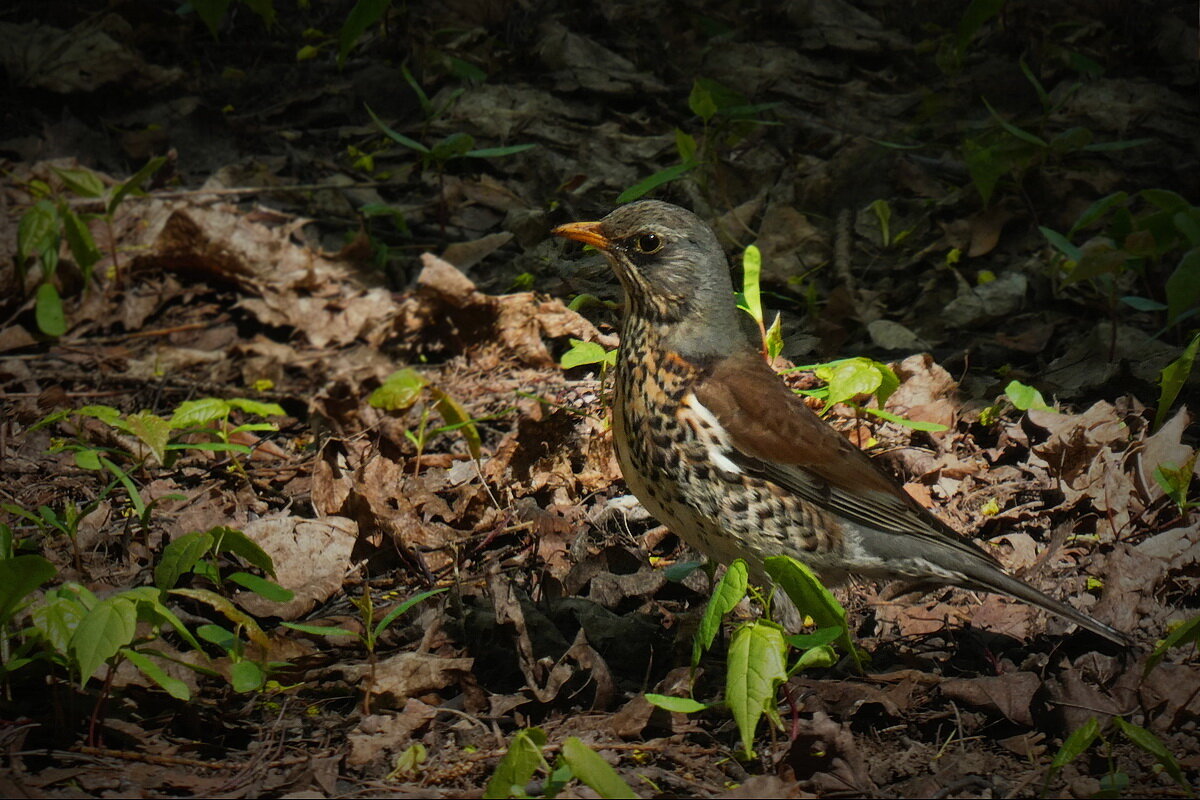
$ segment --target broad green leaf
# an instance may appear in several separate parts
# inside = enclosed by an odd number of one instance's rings
[[[688,100],[689,109],[697,116],[706,122],[717,112],[718,108],[708,84],[697,78],[693,84]]]
[[[235,649],[238,644],[237,638],[234,633],[219,625],[213,624],[205,624],[199,626],[196,631],[197,635],[202,639],[217,646],[226,652],[230,652]]]
[[[340,70],[343,66],[348,55],[358,40],[367,29],[381,20],[391,4],[392,0],[359,0],[346,17],[338,36],[338,53],[337,64]]]
[[[684,163],[689,163],[695,160],[697,151],[697,143],[694,137],[679,128],[675,128],[675,140],[677,151],[680,157],[680,161]]]
[[[181,402],[170,419],[171,428],[176,430],[204,425],[208,423],[226,418],[230,412],[232,406],[225,399],[209,397]]]
[[[58,248],[58,233],[60,229],[59,214],[57,207],[48,199],[41,199],[23,214],[18,226],[18,257],[19,267],[23,270],[25,263],[30,256]]]
[[[465,155],[474,148],[474,137],[464,132],[455,132],[445,137],[434,145],[430,150],[430,155],[435,161],[444,162],[457,157]]]
[[[1195,307],[1200,300],[1200,247],[1195,247],[1184,254],[1176,268],[1168,278],[1166,284],[1166,292],[1168,305],[1167,324],[1171,325],[1186,311]]]
[[[638,798],[631,788],[602,757],[573,735],[562,744],[562,757],[570,767],[575,777],[594,790],[603,798]]]
[[[571,346],[561,357],[560,364],[564,369],[568,369],[587,364],[603,364],[611,366],[615,365],[616,359],[616,350],[607,351],[601,344],[574,339],[570,339]]]
[[[1052,760],[1050,769],[1059,769],[1072,761],[1088,749],[1100,735],[1100,725],[1095,717],[1091,717],[1084,724],[1070,734]]]
[[[814,371],[816,376],[827,383],[829,392],[826,404],[826,409],[838,403],[848,401],[863,395],[873,395],[884,386],[884,374],[878,367],[878,362],[862,357],[841,360],[817,367]]]
[[[689,714],[705,710],[713,706],[711,704],[706,704],[690,698],[684,697],[667,696],[653,693],[645,693],[644,697],[653,705],[668,711]]]
[[[659,186],[679,178],[697,165],[689,162],[673,166],[657,172],[622,192],[617,198],[617,204],[624,204],[638,199]]]
[[[119,652],[145,675],[156,684],[178,700],[186,701],[190,700],[190,692],[186,684],[182,681],[169,675],[151,659],[132,648],[126,647]]]
[[[166,448],[172,428],[171,422],[148,411],[143,411],[127,415],[126,423],[134,434],[153,454],[160,465],[166,461]]]
[[[142,184],[166,163],[166,157],[160,156],[151,159],[140,169],[136,173],[119,185],[107,204],[107,214],[111,216],[117,209],[125,197],[131,193],[141,193]]]
[[[731,639],[727,657],[726,700],[740,732],[744,752],[747,757],[754,757],[753,741],[758,720],[769,707],[773,711],[777,687],[787,679],[786,655],[787,647],[782,627],[768,621],[761,620],[739,626]]]
[[[231,398],[225,401],[230,406],[246,413],[263,417],[278,416],[287,416],[286,412],[278,403],[265,402],[244,398]],[[265,430],[270,428],[262,428]]]
[[[818,629],[835,628],[841,630],[837,640],[841,649],[852,657],[859,672],[863,671],[862,656],[850,637],[846,612],[837,600],[806,565],[788,556],[774,556],[766,559],[764,563],[765,571],[791,599],[799,612],[812,618]]]
[[[829,644],[839,639],[843,632],[843,628],[836,626],[819,628],[812,633],[804,634],[794,634],[786,637],[789,645],[799,650],[805,650]]]
[[[763,320],[760,285],[762,261],[761,252],[757,246],[751,244],[745,248],[742,261],[743,267],[743,296],[746,310],[756,322],[762,325]]]
[[[161,557],[154,571],[155,586],[164,591],[174,588],[180,578],[192,570],[197,561],[210,550],[214,541],[212,535],[206,532],[194,531],[175,538],[165,546]]]
[[[400,144],[423,154],[430,154],[430,149],[424,145],[404,135],[399,133],[388,126],[377,116],[369,106],[364,106],[372,119],[384,134],[393,140]]]
[[[375,627],[374,634],[377,637],[397,618],[405,613],[416,605],[431,597],[444,592],[448,590],[447,587],[443,587],[422,592],[404,601],[385,615]]]
[[[261,689],[266,680],[266,676],[262,669],[257,663],[247,660],[243,660],[232,664],[230,672],[230,683],[233,689],[240,693],[252,692]]]
[[[294,592],[285,588],[274,582],[252,574],[241,571],[237,571],[228,575],[226,579],[268,600],[281,603],[291,601],[294,596]]]
[[[56,569],[47,559],[35,554],[26,554],[0,560],[0,626],[6,625],[27,596],[56,574]]]
[[[1080,257],[1075,265],[1071,267],[1063,281],[1063,285],[1069,285],[1097,277],[1121,272],[1129,261],[1133,254],[1124,249],[1116,248],[1106,243],[1098,243],[1081,251]]]
[[[733,609],[745,596],[748,585],[748,570],[745,560],[738,559],[731,564],[719,582],[714,586],[703,616],[693,639],[692,666],[697,665],[703,652],[710,648],[720,628],[723,617]]]
[[[93,449],[81,449],[74,453],[76,465],[82,469],[96,471],[100,470],[103,466],[100,459],[100,452]]]
[[[39,285],[36,293],[35,308],[35,317],[39,330],[48,336],[59,337],[67,332],[67,325],[61,297],[55,285],[48,280]]]
[[[101,197],[105,193],[106,188],[103,182],[95,172],[85,168],[64,168],[52,167],[52,169],[63,182],[68,189],[80,197],[93,198]]]
[[[373,407],[391,411],[403,410],[412,407],[429,381],[413,368],[404,368],[394,372],[385,379],[382,385],[373,391],[369,398],[369,404]]]
[[[831,668],[837,664],[838,658],[834,649],[829,645],[821,645],[804,651],[789,671],[791,675],[810,668]]]
[[[79,623],[70,641],[69,648],[79,669],[81,684],[85,684],[102,664],[132,642],[136,631],[136,604],[130,599],[118,595],[99,602]]]
[[[252,641],[265,649],[269,647],[270,643],[268,638],[254,618],[239,609],[229,600],[207,589],[176,588],[168,591],[171,594],[190,598],[206,604],[223,615],[229,620],[245,629],[247,635]]]
[[[483,798],[490,800],[525,796],[526,787],[535,772],[540,768],[550,771],[541,751],[547,740],[545,734],[538,728],[528,728],[515,734],[504,757],[500,761],[484,789]]]
[[[78,584],[69,583],[54,589],[48,590],[42,602],[34,606],[30,611],[34,626],[44,636],[56,653],[68,658],[71,639],[80,623],[97,601],[90,592]]]
[[[1174,214],[1190,207],[1188,201],[1178,193],[1168,190],[1151,188],[1140,191],[1139,196],[1158,209]]]
[[[1018,410],[1027,411],[1032,409],[1037,410],[1055,411],[1045,401],[1039,390],[1013,379],[1006,387],[1004,393]]]
[[[184,624],[162,601],[162,591],[154,587],[146,586],[124,592],[124,596],[134,599],[138,604],[138,620],[145,620],[160,625],[164,624],[168,625],[195,650],[203,654],[200,644]]]

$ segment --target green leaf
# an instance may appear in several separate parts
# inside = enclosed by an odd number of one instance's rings
[[[1078,263],[1082,256],[1081,250],[1070,242],[1067,238],[1052,229],[1039,225],[1039,229],[1046,239],[1067,258]]]
[[[474,137],[464,132],[455,132],[445,137],[434,145],[430,150],[430,155],[435,161],[446,162],[453,158],[466,155],[474,146]]]
[[[693,84],[688,100],[688,105],[693,114],[700,117],[706,123],[718,110],[717,105],[713,98],[712,93],[708,85],[698,78]]]
[[[166,163],[166,157],[159,156],[151,159],[132,176],[118,186],[107,204],[107,215],[112,215],[126,196],[131,193],[141,193],[142,184]]]
[[[745,561],[737,558],[729,567],[719,582],[714,586],[703,616],[693,639],[692,666],[697,665],[703,652],[710,648],[720,628],[723,617],[733,609],[745,596],[748,586],[748,569]]]
[[[211,528],[209,532],[215,539],[214,552],[230,552],[240,557],[250,564],[273,576],[275,572],[272,558],[256,543],[239,530],[224,526]]]
[[[525,788],[536,770],[540,769],[550,770],[541,752],[547,741],[545,734],[538,728],[529,728],[515,734],[504,757],[500,761],[484,789],[483,798],[490,800],[525,796]]]
[[[160,625],[164,624],[168,625],[195,650],[202,652],[200,644],[179,618],[168,608],[162,602],[162,591],[154,587],[145,586],[122,593],[137,602],[140,621],[144,620]]]
[[[66,321],[61,297],[53,282],[47,280],[39,286],[36,293],[35,312],[35,317],[39,330],[48,336],[59,337],[66,333],[68,327]]]
[[[230,672],[230,684],[235,691],[241,693],[255,692],[261,689],[266,680],[266,676],[262,669],[257,663],[247,660],[243,660],[232,664]]]
[[[603,798],[638,798],[631,788],[602,757],[591,749],[577,737],[571,736],[562,744],[562,756],[576,778],[594,790]]]
[[[1172,779],[1185,789],[1189,796],[1194,796],[1194,792],[1185,777],[1178,763],[1161,739],[1146,729],[1126,721],[1117,715],[1113,720],[1117,727],[1133,744],[1154,757]]]
[[[54,203],[47,199],[41,199],[22,215],[18,228],[18,259],[21,269],[30,256],[57,249],[60,224],[59,212]]]
[[[55,589],[51,589],[46,592],[43,602],[33,607],[31,613],[34,626],[45,638],[56,653],[64,657],[69,657],[70,642],[81,621],[98,601],[86,588],[74,583],[67,583]]]
[[[1005,0],[971,0],[959,21],[955,43],[959,61],[961,59],[968,45],[985,22],[997,15],[1003,7]]]
[[[1009,172],[1011,165],[1002,155],[1001,148],[996,145],[990,145],[974,139],[966,139],[963,145],[963,157],[973,184],[980,195],[983,205],[987,206],[999,180]]]
[[[1051,763],[1051,770],[1059,769],[1072,761],[1088,749],[1100,735],[1100,725],[1095,717],[1091,717],[1082,725],[1070,734],[1054,757]]]
[[[125,489],[130,502],[139,518],[144,519],[147,507],[140,495],[138,488],[124,470],[105,456],[99,454],[98,458],[100,465],[117,479]]]
[[[118,595],[99,602],[79,623],[70,641],[69,648],[79,670],[81,685],[86,683],[102,664],[132,642],[136,632],[136,605],[129,599]]]
[[[207,589],[197,589],[177,588],[169,590],[170,594],[190,598],[206,604],[223,615],[236,625],[241,626],[252,641],[265,649],[270,647],[270,643],[268,638],[254,618],[239,609],[229,600]]]
[[[838,658],[833,648],[828,645],[822,645],[805,650],[790,670],[788,674],[794,674],[806,669],[815,668],[831,668],[837,664]]]
[[[1126,204],[1129,197],[1127,192],[1119,191],[1110,194],[1092,203],[1078,218],[1067,234],[1067,238],[1073,237],[1078,231],[1090,225],[1114,207]]]
[[[471,456],[477,461],[482,457],[482,449],[481,438],[474,420],[459,402],[439,388],[430,385],[429,391],[435,401],[435,408],[443,419],[451,428],[460,431],[466,443]]]
[[[1039,390],[1013,379],[1007,386],[1004,393],[1018,410],[1025,411],[1032,409],[1038,410],[1055,411],[1045,401]]]
[[[172,423],[148,411],[143,411],[126,416],[126,423],[134,434],[152,453],[160,464],[164,463],[166,459],[166,449],[172,428]]]
[[[1167,652],[1175,647],[1184,646],[1190,643],[1200,648],[1200,616],[1194,616],[1180,624],[1173,630],[1155,647],[1147,661],[1143,674],[1145,678],[1161,661]]]
[[[1168,278],[1166,284],[1166,292],[1168,304],[1167,324],[1171,325],[1186,311],[1195,307],[1200,300],[1200,247],[1195,247],[1184,254],[1176,268]]]
[[[64,168],[52,167],[52,169],[63,182],[68,189],[80,197],[93,198],[101,197],[105,192],[106,188],[103,182],[95,172],[85,168]]]
[[[232,0],[192,0],[191,4],[215,40],[218,36],[219,26],[225,15]]]
[[[338,36],[338,55],[337,62],[339,69],[343,68],[347,56],[362,35],[367,29],[382,19],[391,4],[391,0],[359,0],[346,17]]]
[[[232,407],[228,401],[218,398],[209,397],[181,402],[170,419],[170,427],[175,430],[200,426],[218,420],[225,419],[229,414]]]
[[[909,419],[879,408],[863,407],[865,412],[893,423],[915,430],[931,432],[943,432],[949,429],[945,424]]]
[[[178,700],[186,701],[190,700],[190,692],[186,684],[182,681],[169,675],[151,659],[132,648],[126,647],[119,652],[145,675],[156,684]]]
[[[881,390],[898,383],[894,373],[879,363],[864,357],[844,359],[818,366],[814,371],[817,377],[828,384],[826,409],[840,402],[848,401],[863,395],[873,395]]]
[[[211,548],[214,542],[213,536],[208,532],[193,531],[176,538],[164,547],[162,556],[154,571],[155,586],[164,591],[174,588],[180,577],[191,571],[195,565]]]
[[[56,569],[47,559],[35,554],[26,554],[0,560],[0,626],[6,625],[28,595],[56,575]]]
[[[1145,189],[1138,193],[1140,197],[1158,209],[1174,214],[1187,209],[1190,205],[1187,200],[1176,192],[1162,189]]]
[[[385,379],[382,385],[373,391],[369,398],[369,404],[373,407],[391,411],[403,410],[410,407],[417,401],[428,382],[424,376],[412,368],[404,368],[394,372]]]
[[[759,620],[739,626],[731,639],[727,656],[726,699],[740,733],[744,752],[749,758],[754,756],[753,741],[758,720],[768,708],[773,712],[777,687],[787,679],[786,656],[787,647],[783,631],[779,626],[768,621]]]
[[[196,632],[199,637],[217,646],[228,653],[233,651],[237,647],[238,643],[237,637],[230,631],[219,625],[213,624],[205,624],[198,627]]]
[[[490,158],[501,157],[511,155],[531,149],[538,145],[530,143],[528,144],[523,144],[489,148],[475,149],[470,150],[464,154],[466,157],[477,158]]]
[[[758,324],[762,325],[763,321],[760,287],[762,259],[760,250],[754,245],[748,245],[743,254],[743,298],[745,305],[745,309]]]
[[[1132,254],[1123,249],[1116,248],[1106,243],[1098,243],[1082,252],[1076,265],[1072,267],[1063,281],[1063,285],[1069,285],[1100,276],[1118,273],[1125,268]]]
[[[608,351],[598,343],[584,341],[571,338],[570,342],[571,346],[569,350],[565,351],[560,360],[560,365],[565,369],[591,364],[599,364],[614,366],[616,361],[616,350]]]
[[[393,140],[400,144],[423,154],[430,154],[430,149],[424,145],[412,139],[397,132],[388,126],[379,119],[369,106],[364,106],[372,119],[384,134]]]
[[[82,219],[69,208],[65,208],[62,213],[63,231],[73,258],[83,274],[85,283],[90,282],[92,269],[99,260],[101,255],[88,226]]]
[[[314,625],[290,622],[284,621],[282,626],[310,634],[324,636],[345,636],[358,637],[358,633],[349,629],[333,626],[328,626]]]
[[[259,401],[246,398],[231,398],[224,401],[230,406],[246,413],[263,417],[278,416],[287,416],[287,412],[277,403]]]
[[[1120,301],[1140,312],[1155,312],[1167,310],[1167,305],[1147,298],[1136,296],[1121,296]]]
[[[431,597],[446,591],[448,587],[443,587],[422,592],[406,600],[393,609],[385,616],[380,621],[375,627],[373,636],[378,637],[396,619],[418,604]]]
[[[850,637],[846,612],[837,600],[806,565],[788,556],[774,556],[766,559],[764,563],[765,571],[791,599],[799,612],[812,618],[818,629],[835,628],[841,630],[837,640],[842,650],[851,656],[858,671],[862,672],[862,656]]]
[[[813,633],[788,635],[786,638],[789,645],[799,650],[805,650],[832,643],[840,638],[844,629],[838,626],[818,628]]]
[[[252,574],[241,571],[237,571],[227,575],[227,580],[240,586],[270,601],[283,603],[292,600],[295,593],[274,582]]]
[[[687,578],[695,570],[704,566],[704,562],[700,561],[687,561],[673,564],[663,570],[664,577],[669,581],[675,583],[681,582]]]
[[[695,161],[697,150],[697,143],[694,137],[679,128],[675,128],[674,132],[676,148],[682,163],[689,163]]]
[[[765,343],[768,357],[773,360],[781,354],[784,343],[782,338],[781,319],[781,314],[777,313],[776,317],[770,327],[767,329]]]
[[[95,471],[99,471],[102,467],[100,451],[93,449],[82,449],[76,451],[74,455],[76,464],[80,468]]]
[[[1190,376],[1200,345],[1200,331],[1191,340],[1180,355],[1160,371],[1158,380],[1160,392],[1155,415],[1154,428],[1158,429],[1166,419],[1166,415]]]
[[[695,713],[711,708],[713,704],[705,704],[691,698],[670,696],[651,693],[645,693],[644,697],[653,705],[668,711],[688,714]]]
[[[1010,123],[1001,117],[985,98],[981,98],[984,104],[988,109],[992,116],[1000,125],[1004,130],[1014,137],[1020,140],[1040,148],[1049,148],[1048,143],[1039,137],[1020,128]]]
[[[617,204],[624,204],[640,198],[657,187],[681,177],[697,165],[693,163],[685,163],[670,167],[655,173],[621,193],[617,198]]]

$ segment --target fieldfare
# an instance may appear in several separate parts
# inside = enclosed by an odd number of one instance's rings
[[[617,457],[628,487],[654,517],[707,557],[726,563],[741,557],[761,576],[763,558],[786,554],[803,562],[831,584],[851,574],[1005,593],[1043,608],[1124,646],[1131,642],[1128,636],[1008,575],[990,555],[926,511],[864,453],[812,412],[772,371],[739,323],[727,261],[711,228],[691,212],[663,202],[645,201],[621,206],[598,222],[577,222],[555,228],[554,234],[590,245],[604,254],[626,293],[615,380],[613,432]]]

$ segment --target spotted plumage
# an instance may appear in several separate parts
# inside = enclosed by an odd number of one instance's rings
[[[665,203],[647,201],[620,207],[598,222],[561,225],[554,233],[595,246],[605,255],[626,292],[616,376],[613,434],[618,459],[628,486],[652,515],[701,552],[723,563],[744,557],[759,574],[764,557],[793,555],[833,583],[850,573],[1003,592],[1042,607],[1123,645],[1130,641],[1124,634],[1004,573],[992,557],[928,513],[856,447],[824,423],[781,383],[743,332],[733,300],[728,266],[713,231],[691,212]]]

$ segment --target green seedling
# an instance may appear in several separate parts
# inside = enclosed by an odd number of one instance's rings
[[[598,343],[579,340],[572,338],[570,342],[571,347],[564,352],[560,360],[560,366],[565,369],[594,364],[599,365],[601,370],[601,380],[605,376],[608,370],[615,367],[617,358],[617,349],[607,350]]]
[[[484,789],[483,797],[489,799],[528,798],[527,787],[535,774],[541,772],[546,778],[540,796],[551,798],[558,796],[575,779],[587,786],[601,798],[638,798],[632,789],[605,760],[578,738],[570,737],[563,744],[552,768],[544,754],[547,744],[545,733],[540,728],[529,728],[518,732],[511,740],[506,754],[499,763]]]
[[[446,591],[446,587],[422,592],[397,605],[378,622],[374,620],[375,608],[371,593],[368,586],[360,597],[352,598],[352,602],[359,611],[362,628],[361,632],[334,626],[325,626],[288,622],[283,622],[284,626],[306,633],[323,636],[345,636],[358,638],[367,653],[370,669],[367,689],[364,693],[363,704],[364,714],[370,714],[370,700],[375,682],[376,658],[376,648],[379,638],[389,627],[392,623],[416,605],[431,597]]]
[[[939,432],[947,430],[947,426],[937,423],[906,419],[885,410],[882,406],[899,385],[899,379],[888,365],[863,357],[856,357],[818,364],[799,366],[788,371],[811,371],[827,385],[813,390],[798,390],[798,393],[824,400],[825,404],[821,413],[826,414],[835,404],[842,403],[860,413],[868,414],[911,429],[930,432]],[[863,404],[865,400],[873,397],[879,407],[870,407]]]
[[[405,411],[417,404],[423,397],[428,396],[433,402],[420,405],[420,416],[416,431],[406,430],[405,435],[416,449],[417,455],[413,471],[419,470],[420,459],[429,440],[435,435],[455,431],[460,432],[472,457],[478,462],[482,454],[481,440],[476,423],[508,412],[502,412],[483,418],[472,418],[456,400],[442,390],[431,384],[422,374],[411,368],[404,368],[394,372],[386,378],[380,387],[373,391],[369,398],[370,406],[388,411]],[[434,411],[440,415],[445,424],[430,428],[429,422]]]
[[[1113,750],[1112,734],[1117,734],[1155,759],[1161,769],[1179,785],[1189,797],[1194,797],[1195,793],[1183,774],[1178,762],[1160,738],[1144,728],[1130,723],[1118,716],[1111,717],[1111,728],[1102,725],[1093,717],[1069,735],[1052,760],[1044,788],[1048,790],[1049,782],[1060,769],[1084,753],[1098,741],[1104,745],[1109,772],[1101,779],[1101,791],[1097,797],[1120,797],[1129,786],[1130,780],[1128,775],[1119,769]],[[1110,736],[1104,736],[1107,727]]]
[[[97,214],[77,213],[67,198],[42,181],[32,181],[28,187],[37,199],[33,206],[23,214],[18,226],[18,250],[16,264],[23,291],[28,263],[34,258],[41,266],[41,279],[35,295],[35,319],[40,331],[48,336],[60,337],[68,330],[62,299],[55,281],[61,241],[65,240],[71,255],[82,275],[85,288],[90,288],[95,265],[102,257],[88,224],[93,220],[101,220],[106,227],[114,273],[119,274],[120,264],[112,222],[117,209],[128,195],[141,192],[141,185],[164,164],[166,159],[158,156],[125,181],[108,189],[97,174],[85,168],[52,168],[72,197],[104,200],[104,212]]]
[[[1180,392],[1190,377],[1200,344],[1200,332],[1196,332],[1180,355],[1161,370],[1158,381],[1160,392],[1154,420],[1154,429],[1161,427]]]

